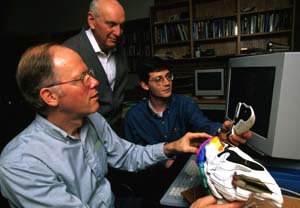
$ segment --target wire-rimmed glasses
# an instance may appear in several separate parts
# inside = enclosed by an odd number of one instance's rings
[[[166,80],[171,81],[174,79],[174,74],[170,72],[168,73],[164,76],[161,76],[161,75],[153,78],[151,79],[148,80],[154,82],[157,84],[161,85],[164,79],[168,79]]]
[[[89,86],[91,77],[95,77],[95,73],[94,73],[93,69],[88,69],[88,70],[82,73],[79,79],[70,80],[68,81],[62,82],[51,84],[45,87],[51,87],[55,86],[69,83],[74,82],[81,81],[84,87],[85,85],[85,87]]]

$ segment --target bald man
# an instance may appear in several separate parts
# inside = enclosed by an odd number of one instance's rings
[[[126,54],[124,49],[121,44],[121,39],[123,32],[123,25],[125,21],[125,12],[121,4],[115,0],[92,0],[88,11],[87,18],[88,27],[83,29],[80,33],[72,37],[65,41],[64,45],[73,49],[79,54],[88,67],[94,69],[96,79],[101,83],[97,88],[99,95],[99,103],[101,107],[98,112],[103,115],[114,130],[121,136],[123,130],[121,117],[122,107],[122,103],[124,99],[124,92],[127,81],[128,67]]]

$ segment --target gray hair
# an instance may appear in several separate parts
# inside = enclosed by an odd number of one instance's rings
[[[91,11],[94,15],[99,16],[100,15],[99,12],[99,6],[100,0],[92,0],[89,7],[90,13]]]
[[[25,100],[29,105],[31,107],[38,113],[45,115],[48,108],[48,105],[41,98],[39,94],[40,93],[40,89],[49,84],[54,78],[54,74],[52,69],[53,67],[52,55],[50,49],[54,46],[59,46],[58,44],[52,43],[45,43],[47,44],[42,44],[28,48],[22,55],[18,65],[16,76],[17,83],[20,90]]]

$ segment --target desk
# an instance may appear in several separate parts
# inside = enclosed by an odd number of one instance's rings
[[[226,106],[226,102],[225,99],[221,98],[205,99],[193,96],[192,97],[192,98],[196,103],[204,105],[204,104],[209,105],[215,105]]]
[[[297,197],[299,198],[283,195],[283,199],[284,201],[282,207],[283,208],[300,208],[300,197]],[[198,198],[194,198],[194,196],[201,195],[201,189],[197,187],[195,187],[185,191],[183,195],[187,197],[184,197],[190,202],[187,204],[190,204]],[[252,208],[274,208],[273,206],[269,205],[260,205],[251,207]],[[177,208],[179,207],[175,207],[167,206],[164,208]],[[180,206],[186,208],[190,206],[188,205],[184,206]]]
[[[226,109],[226,105],[224,104],[204,104],[198,103],[198,107],[199,106],[201,110],[216,110],[225,111]]]
[[[202,110],[218,110],[225,111],[226,109],[226,103],[224,99],[203,99],[193,96],[192,98],[199,106]]]
[[[284,202],[282,208],[300,208],[300,198],[290,197],[292,196],[284,196],[286,195],[283,196]],[[272,206],[266,205],[262,205],[257,207],[261,208],[273,208]]]
[[[190,188],[186,188],[185,191],[181,192],[181,194],[185,197],[182,197],[179,195],[175,197],[170,195],[170,194],[174,188],[175,187],[179,187],[178,185],[178,181],[181,181],[182,175],[186,173],[186,167],[187,169],[189,163],[194,160],[194,155],[190,157],[190,158],[180,172],[177,177],[171,185],[161,200],[161,204],[165,205],[166,208],[177,207],[189,207],[190,204],[198,198],[202,196],[203,194],[203,189],[201,192],[201,188],[199,188],[200,183],[192,183],[195,185],[190,185]],[[283,195],[284,202],[282,208],[300,208],[300,197],[297,197],[299,198]],[[273,208],[272,206],[266,205],[261,205],[257,206],[252,207],[254,208]],[[198,169],[194,169],[193,171],[195,171],[193,175],[197,174],[198,173]],[[197,182],[201,181],[199,177],[198,179],[194,181]],[[184,180],[182,183],[186,184],[185,183]]]
[[[226,102],[225,99],[202,99],[198,97],[192,96],[192,98],[198,105],[203,112],[210,120],[214,121],[223,122],[225,117],[226,106]]]
[[[284,201],[282,207],[283,208],[300,208],[300,196],[299,198],[283,195],[283,199]],[[197,189],[189,189],[191,190],[186,191],[184,195],[187,195],[186,199],[187,198],[188,198],[192,201],[189,202],[191,203],[197,199],[193,199],[193,201],[191,196],[195,195],[195,190],[197,191]],[[258,206],[254,206],[251,208],[275,208],[270,205],[259,205]],[[188,195],[190,194],[190,198]]]

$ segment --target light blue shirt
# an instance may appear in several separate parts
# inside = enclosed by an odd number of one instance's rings
[[[85,122],[80,131],[80,140],[73,138],[61,129],[54,125],[44,118],[38,115],[33,122],[10,142],[3,150],[0,159],[0,186],[3,196],[9,200],[11,207],[26,207],[30,208],[41,207],[60,207],[64,208],[71,207],[94,207],[101,208],[114,207],[114,198],[109,181],[105,177],[107,170],[107,165],[125,170],[134,171],[140,170],[167,158],[163,151],[163,143],[149,146],[139,146],[131,143],[118,137],[100,114],[94,113],[86,118]]]

